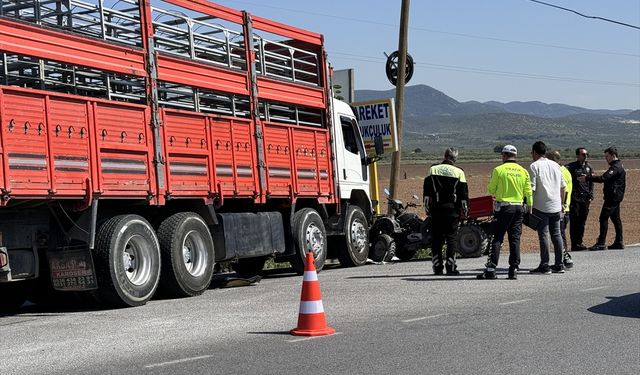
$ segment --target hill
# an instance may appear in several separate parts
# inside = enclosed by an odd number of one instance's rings
[[[550,104],[539,102],[516,102],[502,103],[494,101],[482,103],[476,101],[460,102],[435,89],[425,85],[408,86],[405,95],[405,121],[403,147],[406,150],[420,149],[426,152],[439,152],[444,147],[453,145],[471,151],[483,151],[492,150],[496,145],[509,143],[528,149],[535,140],[543,140],[553,148],[572,149],[580,145],[598,149],[614,143],[622,150],[638,150],[637,140],[640,135],[640,110],[596,110],[556,103]],[[357,90],[356,96],[357,101],[366,101],[391,97],[395,97],[395,90],[380,91],[368,90]]]
[[[464,114],[477,114],[499,112],[507,112],[504,109],[494,106],[477,102],[472,102],[462,103],[431,87],[426,85],[416,85],[414,86],[408,86],[405,91],[405,115],[410,116],[446,116]],[[390,98],[395,97],[395,89],[383,91],[367,90],[357,90],[355,95],[358,102]]]
[[[607,115],[610,116],[623,116],[629,114],[631,110],[621,109],[623,110],[610,110],[596,109],[596,110],[562,104],[556,103],[549,104],[537,101],[522,102],[516,101],[506,103],[502,103],[494,101],[484,103],[501,108],[512,113],[517,113],[549,118],[557,118],[581,114]]]

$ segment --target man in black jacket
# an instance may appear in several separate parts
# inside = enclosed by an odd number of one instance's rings
[[[587,161],[588,154],[587,149],[583,147],[576,148],[576,161],[565,165],[572,177],[572,188],[569,217],[571,247],[571,251],[575,251],[586,250],[587,248],[583,243],[583,239],[586,221],[588,216],[590,203],[593,199],[593,181],[578,182],[578,177],[582,176],[591,177],[593,173],[593,169]]]
[[[603,189],[604,197],[604,201],[599,219],[600,225],[600,231],[597,243],[588,250],[624,249],[622,223],[620,217],[620,205],[623,200],[626,186],[626,173],[618,155],[617,147],[612,146],[604,150],[605,159],[609,163],[609,167],[602,176],[593,176],[589,177],[583,176],[577,179],[581,182],[589,182],[604,183]],[[616,234],[614,243],[607,247],[605,245],[606,237],[608,229],[608,221],[610,217],[613,222]]]
[[[432,166],[429,175],[425,178],[423,188],[423,196],[426,211],[432,218],[432,230],[433,234],[432,245],[432,258],[434,275],[443,275],[442,248],[446,239],[447,244],[446,255],[446,274],[451,276],[459,275],[456,265],[455,255],[457,248],[457,235],[461,210],[466,217],[468,213],[468,188],[464,172],[461,168],[454,165],[458,155],[458,150],[454,148],[448,148],[445,152],[443,162]]]

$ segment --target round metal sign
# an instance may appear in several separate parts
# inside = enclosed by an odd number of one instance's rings
[[[385,68],[387,77],[391,83],[395,86],[397,85],[398,69],[398,65],[399,55],[398,51],[392,52],[392,54],[388,56]],[[406,65],[405,70],[405,83],[409,82],[413,74],[414,68],[414,64],[413,59],[411,55],[407,53]]]

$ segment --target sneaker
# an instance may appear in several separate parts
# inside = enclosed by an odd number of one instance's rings
[[[483,273],[476,275],[477,279],[486,280],[493,279],[497,279],[497,277],[495,271],[484,271]]]
[[[547,274],[551,274],[551,270],[549,266],[546,264],[541,264],[536,268],[534,269],[529,271],[530,273]]]
[[[574,263],[571,256],[568,252],[565,252],[563,261],[564,267],[568,269],[573,267]]]
[[[508,279],[515,280],[517,279],[517,273],[518,269],[517,266],[515,267],[509,267],[508,274]]]
[[[554,265],[550,267],[551,272],[554,273],[565,273],[564,265],[562,264],[558,264],[560,265]]]
[[[589,249],[583,244],[581,243],[579,244],[578,244],[571,250],[574,251],[581,251]]]
[[[620,250],[621,250],[625,248],[624,244],[622,243],[616,242],[606,247],[609,249]]]
[[[606,250],[606,245],[597,243],[588,249],[591,251],[597,251]]]
[[[434,267],[433,269],[434,275],[439,276],[439,275],[443,275],[443,272],[444,268],[442,267]]]

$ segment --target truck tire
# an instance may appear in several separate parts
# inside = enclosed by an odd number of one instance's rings
[[[290,261],[292,267],[295,272],[301,276],[304,272],[307,251],[312,251],[315,259],[315,267],[318,272],[322,270],[327,254],[327,239],[324,224],[320,216],[314,209],[308,208],[303,208],[295,213],[292,220],[292,234],[295,247],[295,253],[293,257]]]
[[[100,226],[96,236],[96,245],[94,261],[99,289],[93,294],[98,301],[110,306],[123,307],[130,307],[144,305],[154,294],[158,286],[161,266],[159,242],[153,229],[145,219],[137,215],[128,214],[113,217],[109,219]]]
[[[165,294],[177,297],[188,297],[202,294],[210,285],[214,268],[214,246],[211,234],[207,225],[198,214],[191,212],[181,212],[173,215],[162,222],[158,230],[158,239],[160,244],[162,269],[159,289]]]
[[[239,259],[236,263],[232,263],[232,268],[236,273],[238,277],[248,279],[262,274],[263,269],[267,258],[265,257],[256,257],[254,258],[249,258]]]
[[[457,253],[463,258],[475,258],[480,257],[487,247],[489,242],[488,236],[485,232],[479,225],[471,223],[467,223],[461,225],[458,231],[457,240]]]
[[[345,220],[345,236],[339,238],[339,243],[337,255],[341,265],[345,267],[351,267],[365,265],[369,252],[368,225],[367,220],[361,208],[357,206],[349,206],[346,213]]]
[[[27,301],[28,288],[22,286],[28,282],[22,281],[18,282],[4,283],[0,284],[0,313],[12,313],[18,311],[21,306]]]
[[[393,238],[386,234],[380,234],[373,239],[369,253],[369,258],[376,262],[388,261],[395,255],[396,251],[396,244]]]

